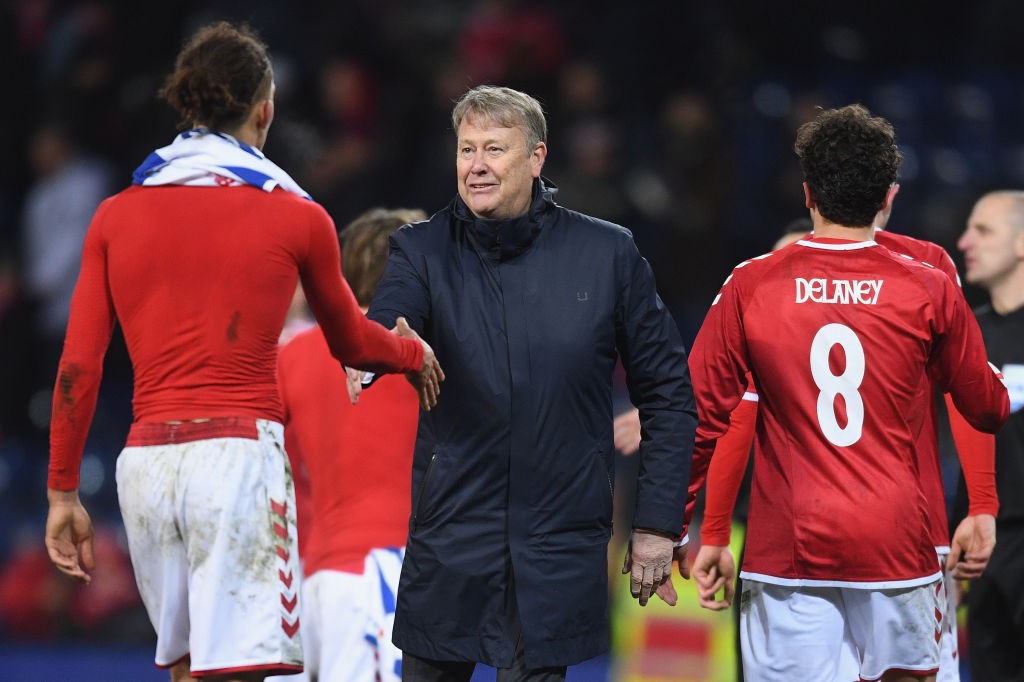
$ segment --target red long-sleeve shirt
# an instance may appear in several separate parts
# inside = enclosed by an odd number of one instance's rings
[[[63,491],[77,488],[81,455],[95,407],[105,355],[116,320],[122,327],[134,370],[134,421],[157,422],[228,416],[247,416],[281,421],[283,417],[275,379],[277,342],[299,276],[312,310],[320,322],[334,356],[348,365],[379,371],[412,371],[422,364],[422,347],[418,342],[399,338],[364,317],[341,274],[338,243],[332,219],[320,205],[279,189],[269,193],[253,187],[205,187],[165,186],[129,188],[101,203],[90,226],[83,249],[82,267],[72,303],[64,350],[55,387],[51,422],[49,486]]]
[[[298,334],[280,349],[278,376],[285,413],[285,444],[294,472],[305,466],[309,478],[308,500],[296,493],[300,510],[308,510],[298,516],[300,547],[306,576],[323,569],[362,573],[366,555],[374,548],[405,546],[409,525],[413,452],[420,410],[416,393],[403,377],[385,375],[373,387],[363,391],[356,406],[349,401],[344,370],[331,360],[323,335],[317,328]]]

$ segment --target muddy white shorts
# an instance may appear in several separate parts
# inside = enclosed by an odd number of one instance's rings
[[[401,652],[391,641],[397,590],[404,550],[390,549],[373,549],[366,557],[363,574],[321,569],[305,579],[303,586],[303,642],[305,649],[306,668],[309,678],[324,682],[398,682],[401,678]]]
[[[935,672],[939,666],[939,643],[946,606],[945,589],[941,580],[920,586],[894,589],[859,589],[844,587],[782,586],[744,578],[740,620],[744,678],[749,682],[789,682],[793,680],[812,680],[824,682],[849,682],[878,680],[887,670],[903,670],[922,674]]]
[[[299,634],[299,593],[301,588],[296,541],[294,492],[280,424],[252,418],[219,418],[193,422],[133,425],[126,446],[118,458],[116,475],[119,499],[139,590],[157,634],[156,665],[167,668],[190,656],[193,676],[262,670],[272,675],[302,670],[302,646]]]

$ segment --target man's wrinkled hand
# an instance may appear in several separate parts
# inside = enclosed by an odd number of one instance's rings
[[[670,570],[667,579],[656,589],[655,594],[663,601],[671,606],[675,606],[678,600],[678,596],[673,584]],[[688,548],[686,544],[673,548],[673,560],[678,566],[679,574],[685,579],[689,579],[690,573],[688,562]]]
[[[730,606],[734,597],[736,569],[732,552],[728,546],[701,545],[691,570],[698,588],[699,603],[704,608],[715,611],[725,610]],[[724,590],[723,599],[717,600],[716,595],[720,590]]]
[[[45,544],[50,560],[63,573],[85,584],[91,583],[91,576],[85,571],[92,571],[95,565],[93,550],[93,526],[89,515],[80,502],[77,491],[60,491],[48,489],[49,507],[45,531]]]
[[[667,536],[634,528],[624,562],[623,573],[630,573],[630,590],[633,597],[637,598],[641,606],[645,606],[651,596],[664,582],[670,578],[673,555],[673,540]]]
[[[403,317],[399,317],[396,322],[396,326],[392,331],[401,337],[417,339],[423,346],[423,362],[419,370],[407,373],[406,377],[416,390],[419,398],[421,408],[428,412],[436,403],[440,391],[439,384],[444,381],[444,373],[430,345],[417,334],[408,324],[407,320]]]
[[[950,546],[950,550],[946,566],[956,580],[971,580],[981,576],[990,559],[996,543],[996,522],[994,516],[987,514],[979,514],[964,518],[955,530]]]

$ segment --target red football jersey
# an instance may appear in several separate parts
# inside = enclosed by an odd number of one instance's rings
[[[929,507],[920,485],[920,460],[916,453],[923,431],[931,426],[926,408],[932,382],[952,396],[966,418],[977,428],[994,432],[1008,415],[1007,392],[987,363],[978,325],[957,286],[943,273],[871,242],[820,239],[808,239],[740,264],[723,286],[696,338],[689,361],[700,414],[695,460],[708,457],[716,439],[728,430],[729,415],[746,390],[746,372],[750,371],[760,399],[744,576],[782,584],[825,584],[875,588],[922,584],[938,577],[929,521]]]
[[[84,242],[81,271],[72,301],[68,328],[53,398],[49,487],[64,490],[77,488],[81,456],[99,392],[103,360],[116,321],[122,328],[134,369],[134,419],[138,422],[157,422],[226,416],[249,416],[281,421],[281,408],[275,378],[277,343],[297,281],[300,276],[311,308],[330,338],[333,353],[355,366],[408,372],[422,365],[422,345],[399,337],[365,318],[341,273],[339,248],[333,222],[321,206],[283,190],[268,192],[252,187],[133,186],[102,202],[94,216]]]
[[[309,513],[299,515],[299,538],[306,576],[325,569],[362,574],[365,558],[372,548],[405,547],[411,504],[412,460],[420,409],[417,394],[403,376],[381,376],[373,386],[362,392],[356,405],[350,404],[344,370],[330,353],[320,328],[299,333],[280,349],[278,379],[285,412],[285,444],[294,471],[303,466],[308,473],[309,499],[299,498],[303,491],[296,489],[297,503]]]

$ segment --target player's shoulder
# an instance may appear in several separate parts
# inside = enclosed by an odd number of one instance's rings
[[[450,229],[450,217],[445,210],[441,210],[424,220],[408,223],[399,227],[388,236],[391,244],[416,246],[420,248],[430,243],[440,242],[446,240]]]
[[[879,229],[875,234],[875,241],[890,250],[930,266],[937,267],[942,267],[949,258],[948,252],[939,244],[907,235]]]
[[[770,272],[773,268],[794,256],[793,243],[777,250],[767,252],[744,260],[734,265],[727,282],[735,277],[746,278],[758,278]]]

